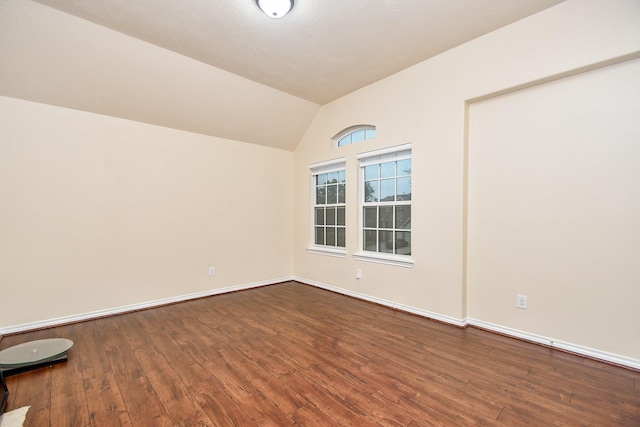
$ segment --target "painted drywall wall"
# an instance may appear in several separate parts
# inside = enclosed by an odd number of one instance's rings
[[[640,3],[630,0],[570,0],[428,60],[323,107],[295,151],[295,231],[294,264],[296,277],[316,284],[333,286],[345,292],[385,302],[462,325],[472,312],[484,317],[489,310],[513,311],[515,302],[511,290],[503,306],[484,306],[487,302],[468,293],[467,284],[467,159],[466,145],[467,139],[466,104],[471,100],[535,83],[601,64],[638,56],[640,49]],[[357,153],[407,143],[413,143],[413,268],[406,268],[356,261],[352,255],[358,248]],[[339,157],[347,157],[347,257],[343,259],[309,253],[311,216],[309,164]],[[620,328],[614,338],[620,346],[611,346],[611,337],[599,335],[586,342],[583,333],[553,329],[549,335],[559,334],[568,342],[640,360],[636,345],[627,343],[638,338],[637,329]],[[377,139],[341,148],[333,148],[330,138],[344,127],[362,123],[377,125]],[[527,325],[511,324],[512,320],[499,317],[500,327],[527,328],[537,320],[532,318]],[[622,310],[629,311],[628,305],[614,305],[601,308],[609,314]],[[362,279],[355,279],[355,269],[362,269]],[[570,310],[587,310],[582,305]],[[491,318],[479,318],[488,323]]]
[[[0,95],[82,110],[225,138],[291,150],[295,147],[319,108],[315,104],[211,66],[32,1],[24,0],[1,0],[0,8]]]
[[[469,194],[468,289],[470,317],[563,341],[577,341],[589,348],[605,347],[612,353],[640,356],[640,285],[640,264],[637,260],[640,248],[640,63],[637,59],[471,104],[469,115]],[[518,294],[527,296],[527,309],[515,308]]]
[[[224,288],[290,277],[292,270],[292,200],[291,171],[293,156],[291,152],[170,129],[121,119],[0,96],[0,280],[4,302],[0,315],[0,327],[15,326]],[[208,276],[209,266],[215,267],[215,277]]]

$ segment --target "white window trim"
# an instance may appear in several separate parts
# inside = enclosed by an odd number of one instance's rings
[[[404,153],[412,150],[412,143],[402,145],[366,152],[357,154],[357,159],[361,161],[360,166],[377,163],[384,159],[390,159],[392,158],[401,159],[402,157],[409,158],[411,157],[411,153]],[[395,153],[395,156],[392,155]]]
[[[306,248],[307,252],[312,254],[319,255],[329,256],[341,258],[346,258],[347,254],[346,249],[318,246],[320,245],[312,245]]]
[[[342,157],[334,159],[310,164],[308,166],[312,174],[315,174],[331,172],[343,169],[346,169],[346,157]]]
[[[312,190],[310,193],[310,211],[311,225],[309,233],[309,242],[314,242],[315,238],[314,234],[315,214],[314,209],[316,205],[315,202],[315,185],[314,176],[318,174],[338,171],[341,170],[346,170],[346,157],[342,157],[336,159],[310,164],[308,165],[310,172],[310,187]],[[312,243],[306,248],[308,253],[342,258],[346,258],[347,254],[346,247],[344,248],[316,245]]]
[[[364,190],[363,186],[364,184],[363,167],[369,165],[391,160],[400,160],[412,158],[412,143],[401,145],[358,154],[356,158],[360,161],[359,168],[359,182],[358,207],[359,211],[358,216],[358,234],[359,236],[358,251],[352,255],[357,260],[410,268],[414,266],[414,261],[411,255],[386,254],[378,252],[364,251],[363,246],[363,213],[364,203],[363,198]]]
[[[353,254],[354,259],[362,261],[371,262],[389,265],[411,268],[414,264],[413,260],[410,256],[406,255],[383,254],[375,252],[359,251]]]

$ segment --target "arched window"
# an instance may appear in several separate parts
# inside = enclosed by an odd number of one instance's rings
[[[341,131],[332,138],[335,143],[337,147],[340,147],[352,144],[358,142],[374,138],[376,137],[376,127],[372,125],[354,125],[356,126],[351,126]]]

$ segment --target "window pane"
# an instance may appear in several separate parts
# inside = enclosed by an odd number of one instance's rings
[[[337,210],[337,225],[344,226],[346,225],[345,220],[345,208],[343,207],[338,207]]]
[[[365,230],[364,232],[364,236],[363,249],[369,251],[377,251],[377,232],[374,230]]]
[[[403,178],[397,178],[397,200],[402,201],[410,201],[412,196],[411,191],[412,191],[411,186],[411,177],[407,177]]]
[[[376,165],[372,165],[366,166],[364,168],[364,174],[365,180],[374,179],[379,178],[379,170],[380,168],[378,164],[374,164]]]
[[[396,253],[402,255],[411,255],[411,232],[396,232]]]
[[[395,161],[391,162],[381,163],[381,177],[385,178],[390,177],[394,177],[396,174],[396,162]]]
[[[344,247],[346,246],[345,241],[346,239],[345,234],[346,236],[345,228],[338,228],[337,231],[336,242],[336,246],[340,247]]]
[[[346,189],[346,185],[344,184],[338,184],[338,203],[346,203],[346,194],[345,196]]]
[[[365,139],[365,132],[364,130],[360,130],[353,133],[352,134],[352,143],[354,143],[362,141]]]
[[[325,223],[325,221],[324,208],[316,208],[315,211],[316,214],[315,225],[324,225]]]
[[[412,210],[411,206],[412,194],[412,159],[403,157],[411,154],[409,150],[404,150],[397,153],[392,152],[380,154],[379,163],[362,166],[361,184],[363,210],[361,211],[362,237],[362,250],[388,254],[411,255],[411,222]],[[365,157],[366,160],[361,160],[361,164],[375,162],[376,158],[372,152],[371,157]],[[374,130],[371,136],[375,136]]]
[[[380,181],[380,187],[381,185],[380,194],[380,202],[391,202],[395,201],[395,181],[397,180],[393,179],[385,179]]]
[[[379,181],[366,181],[365,184],[365,202],[377,202],[378,200],[378,193]]]
[[[356,125],[345,129],[338,134],[344,135],[337,142],[338,147],[340,147],[368,139],[375,138],[376,134],[375,126],[369,125]],[[345,135],[344,132],[350,132]]]
[[[326,187],[324,186],[319,186],[321,187],[316,187],[316,204],[326,204]]]
[[[377,207],[364,207],[364,227],[369,228],[376,228],[377,224]]]
[[[386,228],[393,229],[393,206],[381,206],[379,209],[379,228]]]
[[[329,246],[335,246],[335,241],[336,237],[335,228],[333,227],[327,227],[326,232],[326,242],[325,244]]]
[[[398,229],[411,229],[411,206],[395,206],[396,211],[395,228]]]
[[[336,223],[336,208],[334,207],[330,207],[326,208],[326,224],[329,225],[335,225]]]
[[[312,240],[314,245],[335,247],[339,237],[341,240],[343,248],[346,237],[346,209],[344,205],[346,201],[346,169],[340,169],[332,172],[318,173],[313,173],[314,185],[312,189],[315,193],[315,204],[313,212],[313,221]],[[340,221],[340,230],[338,232],[337,221]]]
[[[407,160],[402,160],[397,162],[397,174],[398,176],[402,176],[411,175],[411,159],[405,159]]]
[[[351,134],[349,134],[339,140],[338,145],[338,146],[342,146],[349,145],[351,142]]]
[[[327,188],[327,196],[326,200],[327,204],[336,204],[338,201],[338,196],[337,191],[338,193],[337,185],[333,184],[335,185],[329,185],[325,188]]]
[[[379,232],[380,240],[380,252],[389,253],[393,253],[393,231],[381,231]]]

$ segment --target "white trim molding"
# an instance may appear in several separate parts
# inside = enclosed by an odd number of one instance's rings
[[[0,328],[0,335],[4,335],[57,326],[90,320],[147,309],[180,302],[248,289],[271,285],[292,280],[294,280],[291,276],[281,278],[233,286],[161,299],[122,306],[114,308],[67,316],[24,324]]]

